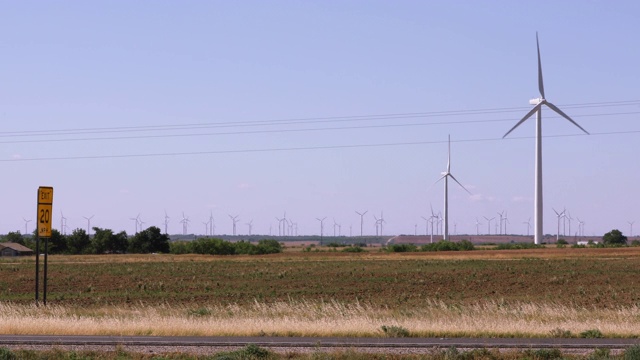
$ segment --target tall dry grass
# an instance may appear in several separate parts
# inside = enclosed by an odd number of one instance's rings
[[[233,305],[225,306],[210,305],[199,308],[165,306],[146,306],[142,304],[128,308],[108,307],[88,309],[58,306],[37,307],[0,302],[0,334],[112,335],[237,336],[271,335],[276,336],[350,336],[355,337],[384,336],[381,325],[406,327],[412,336],[448,336],[541,337],[550,336],[554,329],[567,330],[576,335],[583,331],[596,328],[609,337],[631,337],[640,335],[640,308],[636,306],[615,309],[587,308],[558,304],[505,303],[498,301],[485,302],[464,306],[451,305],[438,301],[427,301],[423,307],[399,310],[356,303],[348,304],[333,302],[292,302],[256,303],[244,306]]]

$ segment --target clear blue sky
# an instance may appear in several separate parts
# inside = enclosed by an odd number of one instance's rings
[[[60,211],[64,212],[69,230],[87,226],[83,216],[95,215],[91,225],[134,232],[133,217],[140,213],[145,226],[162,226],[165,210],[171,218],[169,233],[180,233],[182,212],[192,220],[189,232],[204,233],[210,212],[215,217],[217,234],[233,232],[228,214],[239,215],[238,233],[248,233],[247,221],[253,220],[253,233],[277,233],[276,217],[284,214],[298,224],[299,234],[319,234],[318,217],[327,217],[326,233],[332,234],[332,220],[342,224],[342,234],[359,233],[359,218],[354,211],[370,211],[365,218],[365,233],[375,233],[372,214],[384,211],[386,234],[413,233],[415,223],[424,232],[423,216],[443,208],[442,183],[431,186],[446,168],[446,135],[452,137],[452,172],[474,195],[470,196],[453,184],[450,191],[451,232],[476,233],[475,220],[507,210],[510,233],[526,233],[524,222],[533,216],[534,121],[527,121],[506,140],[499,140],[530,108],[529,99],[538,96],[535,33],[539,32],[547,99],[559,106],[593,135],[581,136],[578,128],[546,111],[543,124],[545,233],[556,233],[555,209],[566,208],[572,217],[584,220],[586,235],[599,235],[616,227],[629,234],[627,221],[640,220],[638,152],[640,101],[640,3],[633,1],[263,1],[2,1],[0,7],[0,233],[24,229],[24,219],[35,219],[36,188],[42,184],[55,187],[53,227],[60,228]],[[518,108],[513,112],[455,113],[464,110]],[[368,116],[422,112],[415,117]],[[594,103],[632,102],[605,106]],[[442,117],[423,113],[444,112]]]

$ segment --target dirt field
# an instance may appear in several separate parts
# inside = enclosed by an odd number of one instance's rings
[[[254,302],[333,300],[346,303],[362,302],[376,306],[411,307],[420,306],[429,299],[454,304],[469,304],[484,300],[521,301],[537,303],[560,302],[578,306],[614,307],[640,305],[640,248],[598,249],[548,249],[527,250],[389,254],[376,251],[357,254],[334,252],[304,252],[293,249],[283,254],[260,256],[223,257],[188,255],[183,256],[167,255],[50,256],[48,301],[53,304],[79,306],[129,305],[142,302],[146,304],[240,304]],[[5,301],[31,303],[33,298],[34,280],[34,259],[1,259],[0,264],[0,294]]]

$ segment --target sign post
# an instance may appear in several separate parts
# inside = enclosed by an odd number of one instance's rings
[[[44,264],[43,299],[43,304],[46,305],[47,285],[48,246],[48,240],[51,236],[51,221],[53,197],[53,187],[38,187],[37,209],[36,254],[36,267],[35,290],[35,299],[36,305],[38,304],[39,290],[39,268],[40,246],[39,240],[41,236],[45,239],[44,249]]]

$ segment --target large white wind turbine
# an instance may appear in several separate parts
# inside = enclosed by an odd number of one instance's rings
[[[454,176],[451,172],[450,141],[450,137],[449,135],[448,144],[448,157],[447,168],[446,172],[441,173],[442,177],[437,180],[436,183],[444,179],[444,218],[443,216],[444,224],[444,232],[443,237],[444,241],[449,240],[449,232],[448,223],[449,219],[448,214],[448,179],[449,177],[455,181],[458,185],[464,189],[467,193],[471,194]]]
[[[536,32],[538,68],[538,85],[541,98],[529,100],[531,105],[535,105],[533,109],[529,112],[512,128],[503,137],[503,138],[510,134],[513,130],[519,126],[535,113],[536,115],[536,135],[535,158],[535,186],[534,195],[535,199],[534,204],[534,240],[535,244],[541,244],[543,236],[543,205],[542,182],[542,130],[541,126],[542,120],[541,111],[543,104],[576,126],[588,135],[589,133],[579,125],[560,109],[546,100],[544,91],[538,35]]]

